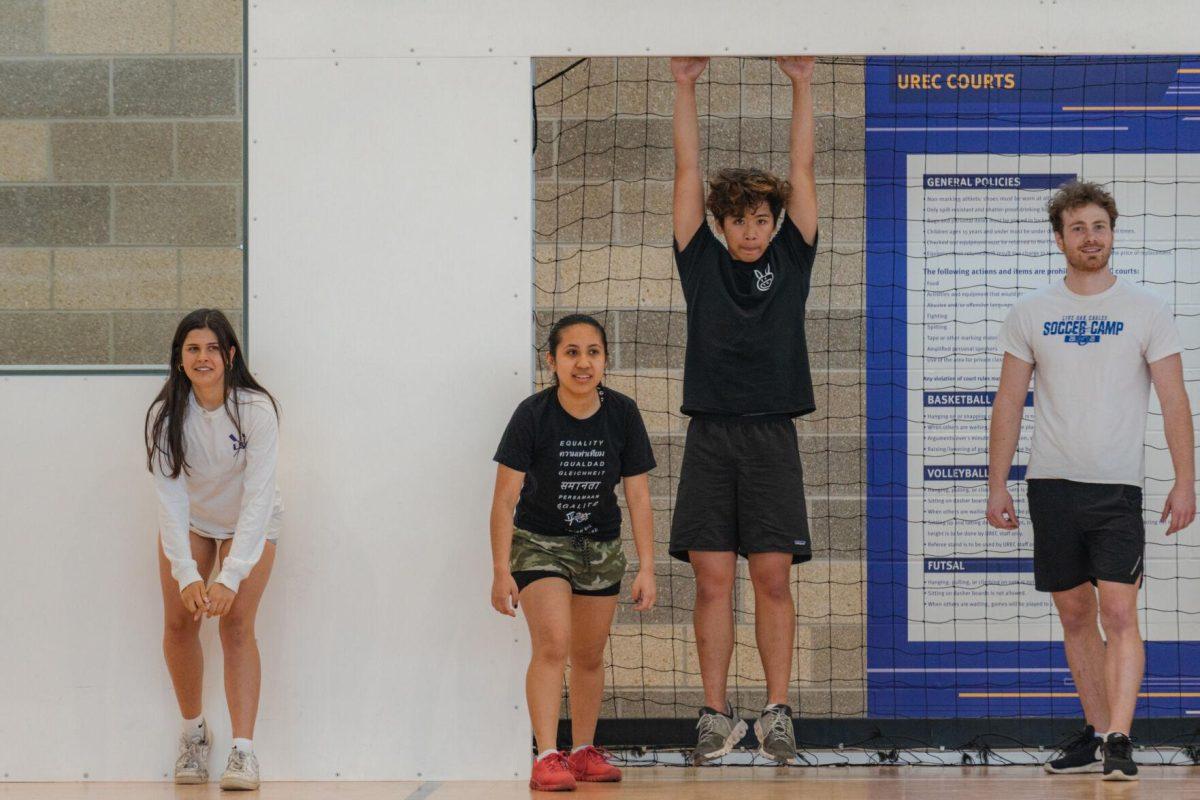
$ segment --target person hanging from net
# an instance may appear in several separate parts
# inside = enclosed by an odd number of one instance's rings
[[[519,602],[529,627],[533,652],[526,678],[527,703],[538,750],[529,782],[532,790],[571,791],[578,782],[616,782],[622,774],[593,743],[604,688],[603,657],[627,564],[620,536],[622,519],[614,489],[623,482],[640,567],[631,589],[636,611],[647,612],[657,599],[653,566],[653,523],[648,474],[656,465],[650,441],[635,400],[601,385],[609,353],[604,326],[590,316],[575,313],[558,320],[549,331],[546,363],[553,376],[553,384],[523,401],[514,412],[493,458],[498,464],[490,522],[494,572],[491,600],[494,610],[514,617]],[[568,659],[571,665],[569,688],[573,749],[569,755],[556,749],[564,670]]]
[[[1008,483],[1031,377],[1036,375],[1035,424],[1026,476],[1029,513],[1033,527],[1035,588],[1051,594],[1063,626],[1065,652],[1086,719],[1084,729],[1064,745],[1061,756],[1044,764],[1050,773],[1103,772],[1104,780],[1133,780],[1138,776],[1129,736],[1146,658],[1137,622],[1137,596],[1143,574],[1145,535],[1142,513],[1146,417],[1151,383],[1158,395],[1176,480],[1161,514],[1169,536],[1192,523],[1196,509],[1193,426],[1182,370],[1181,345],[1170,304],[1161,297],[1113,274],[1109,266],[1117,208],[1112,196],[1096,183],[1073,182],[1060,189],[1047,205],[1055,239],[1066,260],[1066,277],[1020,298],[1011,308],[997,340],[1004,357],[991,421],[987,521],[997,529],[1016,530],[1018,523]],[[1097,629],[1097,611],[1107,643]]]
[[[755,631],[767,686],[767,704],[754,724],[761,754],[783,764],[796,758],[795,730],[788,696],[796,618],[790,584],[791,566],[812,558],[795,418],[815,410],[805,331],[805,311],[815,254],[818,215],[814,168],[814,128],[811,89],[813,57],[779,57],[776,62],[793,84],[788,180],[759,169],[723,168],[712,177],[706,203],[700,163],[700,136],[695,86],[709,59],[689,56],[670,60],[676,88],[673,124],[675,164],[673,210],[675,258],[687,306],[687,338],[682,413],[690,417],[669,547],[672,556],[691,563],[696,581],[694,624],[705,702],[700,712],[694,762],[700,764],[722,757],[738,744],[748,730],[727,699],[727,682],[734,641],[733,592],[738,556],[746,557],[755,594]],[[708,228],[706,206],[725,244]]]

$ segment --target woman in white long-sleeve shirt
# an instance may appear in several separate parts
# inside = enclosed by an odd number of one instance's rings
[[[260,661],[254,631],[255,615],[272,568],[282,509],[276,481],[278,419],[274,398],[251,376],[232,325],[221,311],[201,308],[187,315],[178,326],[171,345],[170,375],[146,416],[146,453],[159,500],[160,572],[165,614],[164,653],[184,722],[175,774],[176,783],[207,783],[211,738],[202,710],[203,659],[198,632],[203,617],[218,617],[224,657],[224,680],[234,739],[221,787],[248,790],[259,786],[258,763],[251,747],[259,697]],[[206,585],[215,563],[220,567],[215,579]]]

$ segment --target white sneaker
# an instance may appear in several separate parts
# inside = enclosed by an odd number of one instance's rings
[[[253,752],[246,752],[234,748],[230,753],[226,768],[220,780],[220,789],[225,790],[257,790],[260,785],[258,760]]]
[[[196,740],[186,734],[181,734],[179,746],[179,754],[175,766],[175,784],[203,784],[208,782],[209,778],[208,763],[211,745],[211,741],[206,728],[204,740]]]

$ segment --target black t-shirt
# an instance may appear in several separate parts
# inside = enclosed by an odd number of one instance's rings
[[[682,252],[675,243],[675,255],[687,305],[687,335],[682,413],[689,415],[741,416],[766,414],[805,415],[815,410],[805,330],[805,310],[815,253],[815,241],[811,246],[786,214],[781,227],[758,262],[736,262],[705,221]]]
[[[582,536],[597,540],[611,540],[619,537],[621,520],[615,489],[621,478],[650,472],[656,465],[648,435],[634,400],[607,387],[600,387],[600,410],[583,421],[565,412],[558,399],[556,387],[551,387],[526,399],[517,407],[503,435],[493,460],[526,474],[515,516],[516,527],[548,536]]]

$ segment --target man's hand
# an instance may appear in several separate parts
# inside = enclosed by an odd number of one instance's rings
[[[1168,495],[1165,503],[1160,522],[1166,522],[1169,516],[1171,522],[1165,534],[1171,535],[1187,527],[1194,521],[1196,512],[1196,494],[1192,482],[1177,482]]]
[[[677,83],[695,83],[703,72],[709,61],[709,57],[672,57],[669,62],[672,75]]]
[[[986,518],[992,526],[1000,529],[1013,530],[1018,527],[1014,504],[1010,492],[1005,488],[999,488],[989,490]]]
[[[778,56],[776,61],[780,68],[788,78],[794,82],[799,81],[810,82],[813,74],[815,65],[815,56]]]

